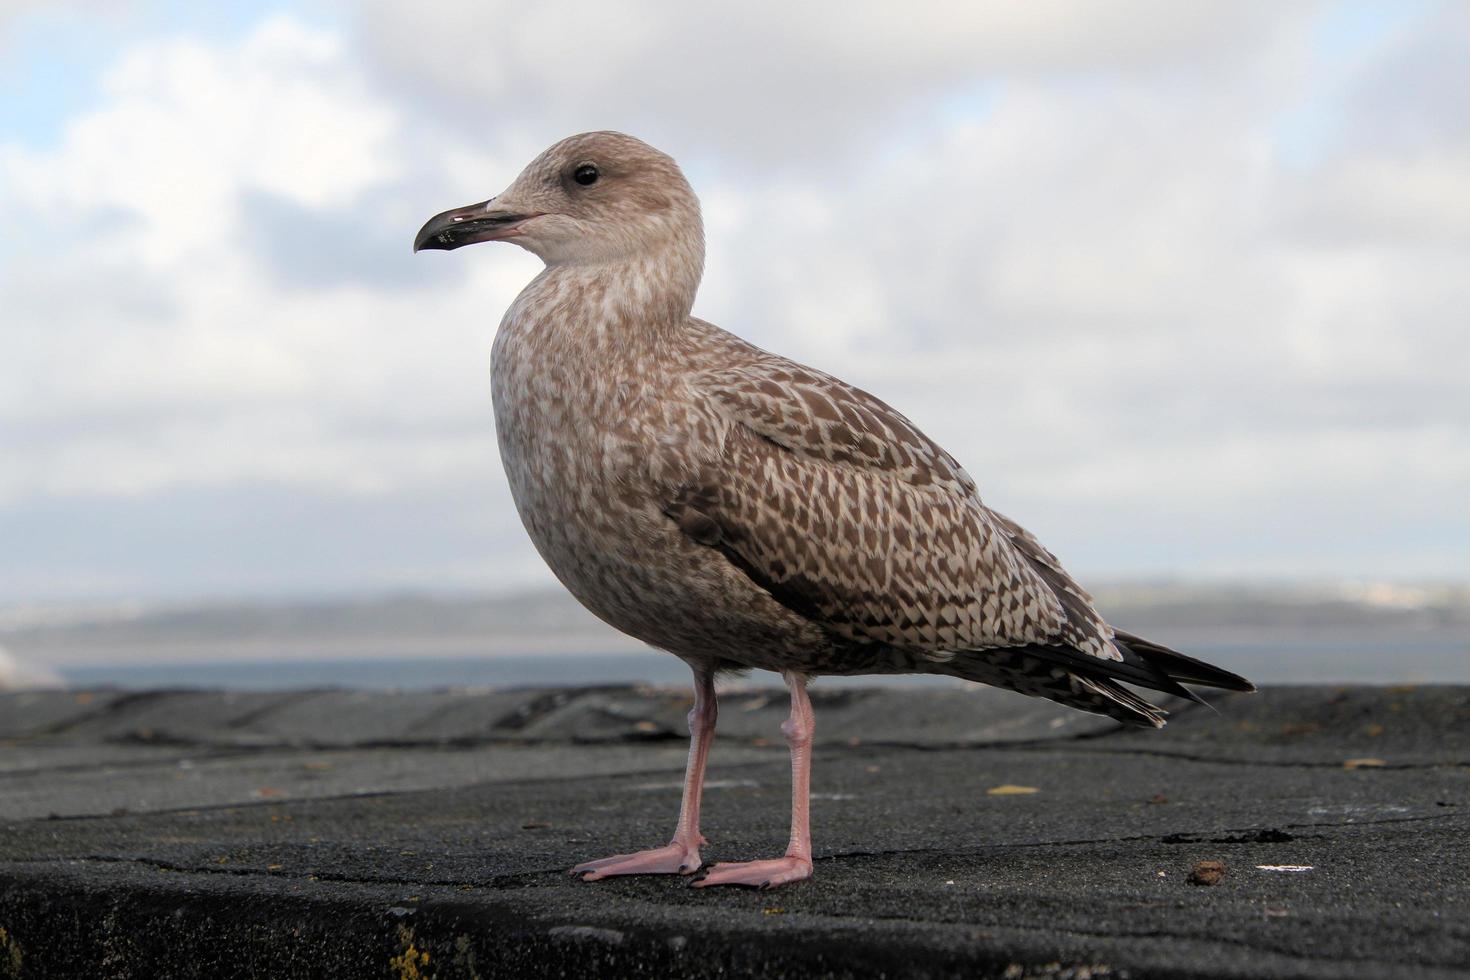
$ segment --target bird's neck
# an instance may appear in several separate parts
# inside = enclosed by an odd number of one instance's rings
[[[615,331],[632,339],[638,335],[655,335],[681,330],[691,311],[704,266],[702,242],[671,242],[616,259],[551,262],[516,302],[534,316],[554,311],[558,319],[574,321],[591,329]]]

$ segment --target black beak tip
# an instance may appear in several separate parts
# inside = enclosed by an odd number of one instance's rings
[[[422,227],[416,235],[413,244],[413,253],[425,250],[446,250],[453,247],[443,224],[437,218],[431,220]]]
[[[475,204],[443,212],[432,217],[421,227],[415,237],[413,249],[415,253],[424,250],[450,250],[485,239],[476,232],[483,232],[488,225],[496,225],[515,220],[515,216],[486,216],[485,211],[489,201]]]

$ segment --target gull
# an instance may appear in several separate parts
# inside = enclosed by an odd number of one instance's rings
[[[595,131],[561,140],[536,158],[496,198],[437,214],[418,231],[414,251],[505,240],[538,255],[546,265],[503,314],[491,353],[493,404],[500,452],[520,519],[557,579],[590,611],[614,627],[687,662],[695,678],[690,747],[678,822],[667,846],[580,863],[571,870],[589,880],[629,874],[693,874],[701,869],[700,796],[717,714],[715,676],[752,668],[779,672],[790,692],[790,715],[781,727],[790,751],[792,787],[790,845],[780,858],[716,864],[693,884],[772,887],[812,876],[808,802],[814,717],[806,685],[820,675],[928,673],[979,681],[1140,725],[1162,727],[1165,712],[1132,691],[1133,686],[1197,700],[1184,683],[1249,692],[1244,678],[1107,625],[1086,593],[1030,532],[984,504],[966,470],[897,410],[855,386],[757,347],[690,314],[705,262],[698,198],[673,159],[630,135]]]

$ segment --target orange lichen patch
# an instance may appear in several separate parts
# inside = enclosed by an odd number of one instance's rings
[[[1034,794],[1039,792],[1039,788],[1034,787],[1010,784],[1005,784],[987,789],[987,795],[1003,796],[1012,795],[1025,795]]]
[[[399,926],[398,937],[403,948],[399,955],[390,958],[389,966],[397,980],[426,980],[430,975],[426,971],[430,963],[430,953],[426,950],[420,950],[416,947],[412,930]]]

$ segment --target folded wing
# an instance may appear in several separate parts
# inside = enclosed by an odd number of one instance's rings
[[[1062,642],[1102,659],[1120,659],[1090,601],[1030,535],[981,504],[974,482],[957,462],[890,406],[840,380],[749,347],[741,359],[729,358],[694,380],[702,401],[714,405],[732,424],[722,452],[682,488],[667,510],[695,538],[716,547],[777,598],[847,639],[885,643],[943,661],[959,651]]]

